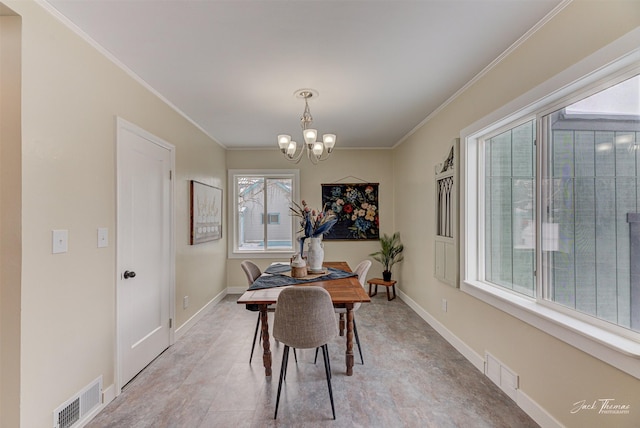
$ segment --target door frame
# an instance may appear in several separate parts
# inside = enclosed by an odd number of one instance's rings
[[[175,187],[174,183],[175,159],[175,146],[148,132],[136,125],[120,117],[116,117],[116,227],[116,262],[115,285],[115,356],[114,373],[115,397],[122,393],[121,370],[120,329],[120,317],[118,303],[118,286],[124,267],[119,249],[120,237],[120,229],[118,224],[120,212],[120,176],[123,152],[122,147],[124,143],[122,134],[125,130],[133,133],[169,151],[170,155],[170,161],[171,179],[169,191],[169,207],[169,223],[170,227],[169,238],[170,252],[169,283],[169,315],[171,322],[169,346],[175,344],[175,258]]]

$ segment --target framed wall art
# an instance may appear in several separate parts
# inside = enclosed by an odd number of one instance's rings
[[[333,211],[338,221],[330,231],[323,239],[328,240],[379,240],[379,214],[378,183],[368,183],[346,184],[340,183],[338,184],[322,184],[322,203],[325,209]]]
[[[191,180],[190,183],[190,199],[191,205],[190,209],[191,227],[191,231],[190,244],[193,245],[215,240],[222,238],[222,189]]]

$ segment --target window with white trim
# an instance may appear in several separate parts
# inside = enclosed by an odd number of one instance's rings
[[[229,183],[231,198],[230,206],[233,211],[233,236],[231,252],[231,257],[257,256],[278,253],[291,253],[294,249],[295,239],[294,223],[289,213],[292,200],[298,199],[299,174],[298,170],[229,170]]]
[[[640,74],[610,84],[607,88],[580,100],[567,103],[541,116],[542,134],[542,221],[541,238],[544,245],[541,253],[543,298],[567,308],[640,333],[640,246],[640,228],[633,226],[640,211]]]
[[[593,94],[577,93],[549,110],[540,110],[534,119],[516,122],[478,137],[479,171],[483,172],[478,200],[480,217],[479,279],[491,285],[550,304],[570,315],[573,311],[614,325],[640,333],[640,243],[640,224],[633,226],[640,214],[640,73],[623,79],[605,83],[605,88]],[[536,162],[541,159],[541,176],[536,179]],[[540,149],[536,151],[536,128],[541,129],[539,140]],[[540,208],[540,222],[535,218],[538,204]],[[536,189],[542,199],[536,203]],[[540,261],[540,269],[536,268],[537,256]],[[542,276],[536,280],[538,270]]]
[[[488,304],[640,379],[640,230],[640,50],[634,40],[640,37],[639,30],[562,72],[461,131],[462,173],[461,182],[461,290]]]

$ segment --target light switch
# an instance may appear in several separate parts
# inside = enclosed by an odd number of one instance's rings
[[[62,253],[66,253],[68,250],[68,230],[52,230],[52,254]]]
[[[108,246],[108,228],[98,228],[97,237],[97,244],[98,248],[103,248]]]

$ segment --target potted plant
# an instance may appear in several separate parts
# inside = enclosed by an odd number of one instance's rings
[[[403,261],[403,256],[402,254],[404,247],[401,241],[399,232],[395,232],[391,237],[384,233],[380,239],[381,249],[378,251],[369,255],[371,257],[382,264],[384,268],[383,274],[383,278],[386,282],[391,280],[391,269],[394,264]]]

